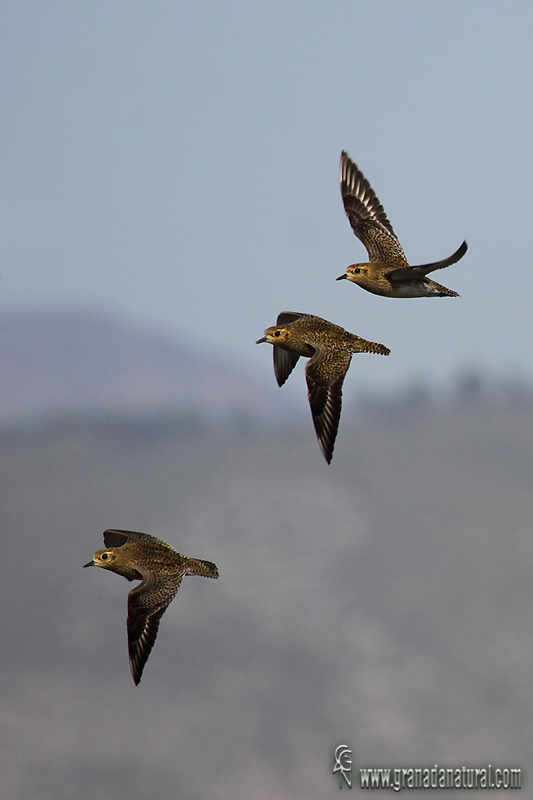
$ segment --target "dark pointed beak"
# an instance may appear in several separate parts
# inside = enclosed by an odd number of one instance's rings
[[[343,279],[347,279],[347,275],[345,274],[342,275],[335,279],[338,280],[336,281]]]
[[[95,560],[91,560],[91,561],[84,565],[83,564],[83,568],[94,566],[95,566],[94,561]]]
[[[258,344],[266,342],[266,337],[262,337],[262,338],[256,341],[256,344]]]

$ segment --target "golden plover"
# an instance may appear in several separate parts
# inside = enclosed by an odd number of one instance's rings
[[[215,579],[219,577],[217,567],[212,562],[185,557],[163,541],[144,533],[119,530],[106,530],[103,535],[106,548],[96,552],[93,559],[83,567],[98,566],[123,576],[130,581],[137,580],[143,581],[129,592],[127,626],[130,666],[134,682],[138,686],[145,665],[155,642],[161,617],[177,593],[184,575],[199,575]]]
[[[367,180],[345,151],[341,154],[340,178],[341,192],[347,217],[355,234],[368,250],[369,262],[353,264],[347,267],[345,274],[341,275],[337,280],[346,279],[377,295],[402,298],[410,297],[451,296],[460,296],[455,292],[426,277],[429,272],[447,267],[461,259],[467,251],[467,244],[465,240],[455,253],[448,258],[438,262],[416,266],[410,266],[383,208]]]
[[[317,316],[293,312],[282,312],[278,316],[276,325],[265,330],[265,336],[255,343],[268,342],[274,346],[273,355],[275,376],[280,387],[284,384],[301,356],[309,358],[305,371],[308,390],[308,396],[318,441],[327,462],[331,462],[340,419],[342,398],[342,387],[353,353],[364,352],[388,355],[391,351],[383,345],[367,341]]]

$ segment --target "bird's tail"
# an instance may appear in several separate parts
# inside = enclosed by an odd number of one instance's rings
[[[386,355],[390,355],[390,349],[380,343],[376,343],[365,340],[359,337],[356,337],[360,340],[357,343],[357,352],[365,352]]]
[[[209,561],[191,558],[187,558],[187,568],[186,575],[199,575],[215,579],[219,577],[218,569],[215,564]]]

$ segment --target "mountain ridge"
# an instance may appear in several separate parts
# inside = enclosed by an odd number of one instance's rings
[[[229,360],[227,364],[221,359],[170,333],[152,331],[102,311],[82,310],[37,311],[0,311],[0,374],[5,378],[0,383],[0,423],[68,414],[149,414],[182,412],[191,413],[214,420],[237,416],[272,417],[291,406],[287,398],[275,394],[275,387],[270,388],[265,377],[264,384]]]

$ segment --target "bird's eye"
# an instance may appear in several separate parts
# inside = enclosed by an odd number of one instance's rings
[[[109,554],[105,553],[104,552],[101,556],[101,560],[105,561],[106,560],[109,558]]]
[[[354,271],[355,274],[359,274],[361,271],[361,269],[359,268],[355,268]]]
[[[280,330],[276,330],[274,334],[275,337],[279,337],[281,335],[281,331]]]

